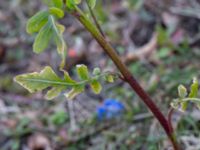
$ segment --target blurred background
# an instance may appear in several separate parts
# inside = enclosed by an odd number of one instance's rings
[[[33,53],[32,48],[34,37],[27,34],[25,30],[27,19],[40,10],[47,9],[45,5],[46,0],[1,0],[0,3],[0,150],[159,150],[170,149],[170,144],[162,128],[140,100],[135,93],[133,93],[128,85],[119,80],[112,84],[104,83],[103,90],[100,95],[93,95],[89,87],[84,93],[80,95],[73,101],[67,101],[62,95],[51,101],[44,100],[44,93],[39,93],[31,94],[13,81],[13,77],[19,74],[28,72],[39,71],[47,65],[52,66],[59,74],[59,69],[60,58],[56,53],[54,45],[50,45],[46,51],[39,55]],[[184,83],[188,88],[193,77],[199,77],[200,71],[200,0],[99,0],[95,9],[95,13],[108,39],[115,49],[144,88],[150,94],[164,114],[167,114],[170,107],[170,102],[177,97],[177,86]],[[68,50],[67,63],[65,68],[74,77],[74,66],[77,64],[85,64],[91,69],[98,66],[104,70],[116,71],[115,67],[89,33],[81,26],[77,20],[66,13],[66,17],[60,21],[66,28],[64,37],[68,45]],[[177,132],[177,135],[184,150],[200,150],[200,112],[196,107],[191,104],[186,112],[183,113],[178,111],[173,114],[173,124]],[[87,7],[83,4],[82,8],[87,11]]]

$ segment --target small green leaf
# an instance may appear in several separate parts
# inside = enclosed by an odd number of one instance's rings
[[[66,44],[63,38],[63,35],[62,35],[65,29],[64,26],[56,23],[54,17],[52,16],[50,16],[50,21],[52,25],[53,35],[54,33],[54,39],[57,46],[57,50],[59,55],[61,56],[62,60],[60,67],[61,69],[63,68],[65,64],[66,54]]]
[[[14,80],[29,91],[31,93],[44,90],[45,89],[47,89],[47,94],[46,92],[45,98],[49,100],[54,98],[60,95],[63,91],[68,89],[68,88],[72,89],[67,93],[63,93],[67,98],[72,99],[79,94],[84,91],[84,89],[87,84],[90,85],[94,93],[99,94],[103,88],[98,80],[100,80],[100,78],[105,76],[105,74],[101,74],[93,76],[90,77],[89,74],[87,66],[83,65],[77,65],[76,70],[77,68],[77,73],[80,79],[80,81],[78,82],[72,79],[69,75],[65,70],[60,70],[63,72],[64,76],[65,77],[61,78],[58,76],[56,74],[52,69],[52,68],[48,66],[44,68],[40,73],[36,72],[24,74],[16,76]]]
[[[76,96],[84,91],[84,87],[82,86],[76,86],[73,88],[72,89],[70,92],[64,94],[66,98],[68,98],[70,100],[74,99]]]
[[[198,90],[199,86],[198,83],[199,85],[198,80],[199,79],[195,78],[193,80],[192,86],[191,84],[189,96],[190,98],[194,98],[198,96]],[[197,106],[200,110],[200,103],[196,103]]]
[[[101,73],[101,72],[100,68],[96,68],[94,69],[92,74],[96,76],[100,75]]]
[[[26,31],[30,34],[37,32],[47,23],[48,19],[48,15],[49,15],[48,11],[41,11],[37,13],[32,17],[28,20],[26,27]]]
[[[63,0],[52,0],[54,6],[58,8],[62,9],[64,4],[63,5]]]
[[[170,103],[171,107],[175,108],[173,109],[178,109],[179,108],[179,104],[177,100],[174,100],[174,101]]]
[[[66,3],[66,8],[69,10],[73,10],[75,8],[75,4],[74,0],[67,0]]]
[[[81,0],[67,0],[66,2],[66,6],[68,10],[74,10],[76,5],[80,4],[81,2]]]
[[[40,53],[42,52],[47,48],[51,38],[52,38],[53,33],[52,29],[52,25],[50,21],[48,21],[46,25],[41,29],[36,37],[35,42],[34,40],[33,51],[36,53]]]
[[[190,88],[189,98],[193,98],[197,97],[198,93],[198,81],[195,77],[193,80],[193,82]],[[181,105],[181,110],[184,111],[187,109],[188,103],[189,102],[182,102]],[[197,105],[198,107],[198,104]]]
[[[90,85],[92,89],[95,94],[99,94],[101,92],[102,88],[101,84],[99,84],[101,83],[96,80],[93,80]]]
[[[194,98],[197,97],[198,93],[198,82],[197,78],[194,78],[193,81],[192,86],[191,84],[189,96],[190,98]]]
[[[61,56],[62,60],[60,65],[60,69],[62,69],[64,66],[65,65],[66,53],[67,46],[63,38],[63,33],[65,29],[64,26],[60,25],[61,24],[56,23],[55,19],[53,15],[49,15],[48,21],[40,30],[38,34],[35,39],[33,46],[33,51],[36,53],[40,53],[44,51],[48,46],[52,38],[53,38],[56,44],[58,53]],[[54,7],[52,10],[57,10],[59,9]]]
[[[113,83],[114,82],[114,78],[113,75],[109,74],[108,73],[105,77],[106,81],[110,83]]]
[[[75,5],[76,4],[80,4],[82,0],[74,0]]]
[[[181,108],[179,109],[183,112],[186,111],[188,104],[188,102],[182,102],[181,104]]]
[[[64,17],[64,13],[63,10],[56,7],[53,7],[49,8],[50,15],[51,14],[59,18],[63,18]]]
[[[77,65],[76,67],[77,73],[81,81],[82,80],[88,80],[89,78],[89,74],[87,66],[83,65]]]
[[[178,88],[178,94],[180,98],[185,98],[187,95],[187,90],[183,85],[179,85]]]
[[[89,6],[93,9],[94,8],[96,4],[96,0],[88,0],[88,2]]]
[[[64,79],[67,83],[76,84],[76,83],[77,82],[72,79],[71,78],[69,75],[69,73],[64,70],[60,70],[63,71],[64,75]]]
[[[66,89],[64,86],[56,86],[58,87],[53,87],[53,88],[49,90],[45,96],[45,99],[50,100],[55,98],[60,95],[61,92]]]

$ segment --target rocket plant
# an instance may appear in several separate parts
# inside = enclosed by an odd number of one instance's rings
[[[179,150],[179,146],[177,141],[176,136],[170,121],[167,116],[165,116],[157,106],[150,96],[149,96],[130,72],[127,67],[122,61],[119,56],[108,41],[107,41],[99,23],[94,14],[94,9],[96,4],[96,0],[47,0],[48,9],[42,10],[38,12],[28,20],[26,28],[27,32],[32,35],[36,35],[35,40],[33,46],[33,51],[38,54],[43,52],[44,50],[48,48],[49,44],[52,43],[57,47],[57,52],[61,59],[60,67],[59,68],[63,75],[62,77],[58,76],[50,66],[46,66],[44,69],[39,72],[28,73],[16,76],[15,81],[25,88],[31,93],[41,91],[47,89],[47,92],[45,96],[46,99],[53,99],[59,95],[63,94],[67,99],[74,99],[78,94],[82,93],[87,85],[89,85],[95,94],[99,94],[102,89],[101,83],[102,79],[109,82],[114,82],[115,79],[118,78],[122,79],[125,83],[129,84],[132,89],[141,99],[146,105],[163,128],[172,144],[174,150]],[[65,18],[65,13],[71,14],[76,19],[80,22],[83,26],[99,44],[116,66],[119,71],[115,73],[109,72],[103,72],[98,68],[94,68],[93,71],[89,71],[87,66],[81,64],[76,66],[76,70],[78,78],[78,81],[71,78],[68,72],[64,69],[66,56],[67,46],[65,41],[63,37],[63,32],[65,31],[65,27],[59,23],[59,19]],[[193,101],[199,105],[200,101],[197,97],[198,85],[196,78],[190,88],[192,89],[188,95],[186,89],[182,84],[178,88],[179,94],[179,98],[175,99],[172,103],[173,108],[185,110],[189,101]],[[78,6],[82,3],[86,3],[90,12],[90,16],[83,10]]]

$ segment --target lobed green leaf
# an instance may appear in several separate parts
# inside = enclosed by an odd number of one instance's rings
[[[47,99],[52,99],[58,96],[62,91],[68,89],[66,88],[80,85],[82,84],[79,84],[75,81],[70,78],[69,75],[65,75],[68,73],[64,73],[64,79],[62,79],[55,74],[51,67],[47,66],[41,72],[37,73],[37,72],[25,74],[20,75],[16,76],[14,80],[29,91],[29,92],[33,93],[34,92],[41,91],[47,88],[51,87],[50,91],[49,89],[45,97]]]
[[[47,11],[41,11],[37,13],[32,17],[28,20],[26,27],[26,31],[30,34],[37,32],[46,24],[48,20],[49,12]]]
[[[63,72],[64,76],[65,77],[61,78],[57,75],[56,74],[51,67],[47,66],[42,71],[38,72],[29,73],[16,76],[14,80],[29,91],[31,93],[44,90],[45,89],[47,89],[47,94],[46,92],[45,98],[49,100],[54,98],[61,94],[64,90],[65,91],[70,88],[71,89],[69,92],[65,92],[64,94],[67,98],[72,99],[79,94],[84,91],[85,85],[89,84],[95,94],[99,94],[103,88],[98,80],[100,80],[100,77],[103,77],[108,74],[101,74],[94,76],[89,76],[89,74],[87,66],[83,65],[77,65],[76,70],[77,68],[77,73],[81,81],[78,82],[74,80],[69,76],[68,72],[61,70]]]
[[[64,94],[66,98],[68,98],[70,100],[74,99],[76,96],[84,91],[84,87],[82,86],[78,86],[74,87],[70,92]]]
[[[49,100],[53,99],[58,96],[59,96],[62,91],[66,89],[66,87],[62,86],[57,86],[55,87],[54,87],[47,92],[45,96],[46,99]]]
[[[55,7],[50,7],[49,10],[50,14],[51,14],[59,18],[63,18],[64,17],[64,13],[62,9]]]
[[[52,25],[53,35],[55,43],[56,43],[58,54],[61,56],[62,60],[60,67],[61,69],[63,68],[65,64],[66,54],[66,44],[64,40],[63,35],[62,35],[65,29],[65,27],[60,24],[56,23],[54,17],[52,16],[50,16],[50,20]]]
[[[14,80],[29,91],[29,92],[33,93],[34,92],[40,91],[47,88],[48,87],[56,87],[58,86],[65,87],[69,84],[57,76],[54,71],[53,71],[51,67],[47,66],[42,71],[38,73],[36,72],[25,74],[20,75],[16,76]]]
[[[63,38],[63,35],[62,35],[65,29],[64,26],[60,25],[61,24],[56,23],[55,18],[51,15],[49,15],[49,17],[48,21],[41,29],[35,39],[33,46],[33,51],[36,53],[40,53],[44,51],[48,46],[52,38],[53,40],[54,38],[55,43],[57,47],[58,54],[61,56],[62,60],[60,67],[61,69],[63,68],[65,64],[66,52],[66,44]]]
[[[52,28],[52,24],[49,20],[46,25],[43,27],[42,28],[39,32],[35,39],[33,46],[33,51],[36,53],[40,53],[44,51],[48,46],[51,38],[52,38],[53,32]]]

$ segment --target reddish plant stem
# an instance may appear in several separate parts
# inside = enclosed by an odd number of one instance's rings
[[[143,101],[148,107],[152,112],[157,119],[158,119],[160,123],[163,127],[167,134],[170,134],[172,131],[170,127],[169,126],[168,122],[162,113],[155,104],[151,98],[144,90],[132,75],[126,75],[125,78],[127,82],[137,94]]]
[[[173,127],[171,123],[171,113],[173,113],[173,111],[170,111],[170,121],[165,118],[165,117],[159,109],[155,104],[151,98],[144,90],[132,75],[128,76],[124,78],[128,81],[127,82],[138,95],[143,101],[151,111],[157,119],[164,129],[170,140],[171,141],[174,148],[174,150],[179,150],[179,148],[176,137],[174,132]]]
[[[171,107],[169,110],[167,117],[168,119],[168,123],[172,131],[173,131],[172,118],[173,112],[174,114],[174,109]]]
[[[137,94],[147,106],[153,114],[157,119],[162,126],[169,138],[172,143],[174,150],[179,150],[178,146],[173,130],[169,124],[168,120],[166,118],[156,105],[151,98],[144,90],[133,76],[125,65],[121,60],[117,53],[115,51],[112,47],[101,34],[94,24],[92,24],[92,23],[77,6],[75,11],[71,14],[74,15],[80,22],[92,35],[100,45],[107,54],[112,60],[119,70],[123,76],[124,77],[124,81],[126,81]]]

